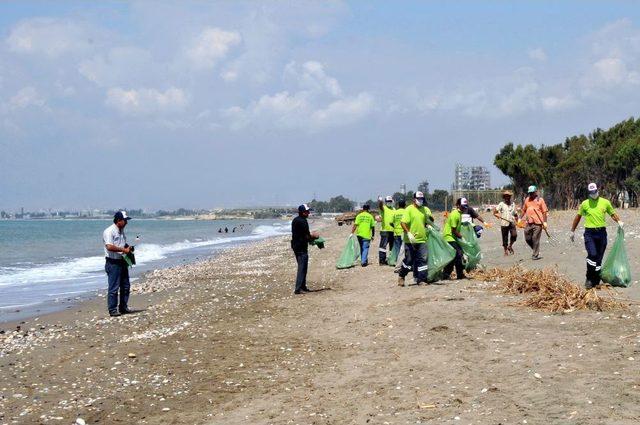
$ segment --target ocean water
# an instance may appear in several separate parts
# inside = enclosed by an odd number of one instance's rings
[[[103,230],[111,224],[111,220],[13,220],[0,222],[0,321],[13,320],[19,312],[26,310],[37,311],[54,311],[56,305],[106,289],[106,275],[104,271]],[[290,234],[290,222],[279,220],[221,220],[213,221],[132,219],[124,230],[130,244],[138,234],[141,239],[135,250],[137,265],[130,270],[130,277],[134,280],[147,271],[158,268],[164,268],[212,256],[224,248],[274,236]],[[218,229],[226,227],[230,233],[218,233]]]

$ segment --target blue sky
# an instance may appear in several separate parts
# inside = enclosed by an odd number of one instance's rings
[[[321,199],[340,194],[359,200],[396,191],[403,182],[410,188],[426,178],[434,189],[450,187],[455,162],[490,166],[498,149],[507,142],[543,144],[561,143],[566,136],[606,127],[636,114],[640,105],[640,10],[634,2],[557,1],[377,2],[34,2],[0,2],[0,209],[40,208],[133,207],[157,208],[300,204],[316,193]],[[495,185],[507,181],[496,169],[492,170]]]

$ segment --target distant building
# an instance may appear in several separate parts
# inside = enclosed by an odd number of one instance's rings
[[[487,167],[481,166],[465,166],[461,164],[456,164],[455,168],[454,181],[452,188],[454,191],[467,190],[487,190],[491,188],[490,173]]]

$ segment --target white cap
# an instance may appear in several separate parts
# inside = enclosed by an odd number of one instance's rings
[[[467,199],[463,197],[462,199],[461,197],[461,202],[460,202],[462,206],[466,206],[468,205],[468,201]]]
[[[385,201],[388,202],[393,202],[393,197],[391,196],[386,196]]]
[[[588,186],[588,191],[591,192],[597,192],[598,190],[596,183],[590,183]]]

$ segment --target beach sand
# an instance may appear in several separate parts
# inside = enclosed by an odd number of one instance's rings
[[[143,311],[118,318],[105,317],[104,297],[77,305],[67,311],[3,326],[6,332],[0,336],[0,423],[72,423],[80,417],[88,424],[136,423],[159,424],[423,424],[637,424],[640,420],[640,317],[638,284],[623,290],[617,288],[618,297],[630,299],[628,310],[604,313],[590,311],[553,314],[512,305],[519,299],[487,289],[491,284],[471,280],[398,288],[392,268],[378,266],[375,248],[370,267],[336,270],[334,265],[350,229],[318,221],[328,246],[323,250],[310,248],[309,286],[318,291],[296,297],[292,293],[296,265],[286,237],[275,238],[229,250],[215,259],[153,273],[137,285],[130,304]],[[580,241],[570,244],[568,228],[574,213],[555,213],[549,222],[556,246],[543,243],[542,260],[533,262],[520,231],[515,256],[502,257],[498,226],[486,230],[481,240],[487,266],[554,267],[579,283],[584,281],[584,249]],[[634,273],[640,272],[640,213],[624,211],[621,216],[627,224],[627,243]]]

